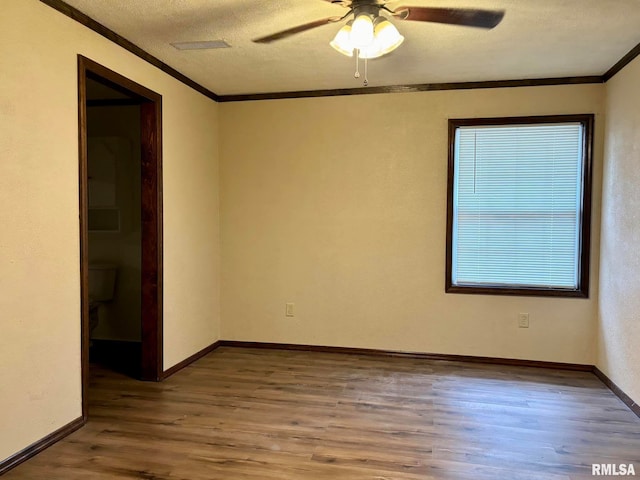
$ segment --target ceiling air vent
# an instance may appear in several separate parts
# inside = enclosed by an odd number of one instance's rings
[[[180,42],[170,43],[173,47],[179,50],[202,50],[213,49],[228,48],[232,46],[224,40],[214,40],[210,41],[200,41],[184,42]]]

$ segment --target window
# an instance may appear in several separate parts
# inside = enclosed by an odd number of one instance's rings
[[[469,293],[588,297],[589,269],[591,165],[593,114],[537,117],[449,120],[449,157],[446,292]]]

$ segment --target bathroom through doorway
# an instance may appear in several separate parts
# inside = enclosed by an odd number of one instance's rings
[[[87,419],[87,393],[90,365],[98,365],[142,380],[161,381],[163,373],[162,350],[162,190],[161,133],[162,99],[160,95],[84,57],[79,55],[79,154],[82,339],[83,415]]]

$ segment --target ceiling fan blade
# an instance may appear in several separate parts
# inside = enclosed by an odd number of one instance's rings
[[[252,40],[254,43],[269,43],[315,28],[331,23],[334,23],[342,19],[340,17],[328,17],[284,30],[273,34]]]
[[[505,12],[502,10],[459,9],[451,8],[440,8],[403,6],[396,9],[394,13],[399,19],[406,20],[440,23],[475,27],[489,29],[493,28],[501,22]]]

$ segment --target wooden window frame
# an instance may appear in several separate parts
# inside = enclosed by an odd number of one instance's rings
[[[446,243],[445,293],[451,293],[557,297],[588,298],[590,278],[589,274],[590,266],[592,188],[594,121],[594,114],[580,114],[576,115],[561,115],[485,118],[450,119],[448,125],[448,147],[447,224]],[[478,126],[503,126],[565,123],[578,122],[582,124],[584,129],[583,146],[582,206],[579,219],[580,223],[578,274],[578,284],[576,289],[490,285],[455,285],[452,281],[454,200],[455,164],[455,139],[456,131],[459,127]]]

